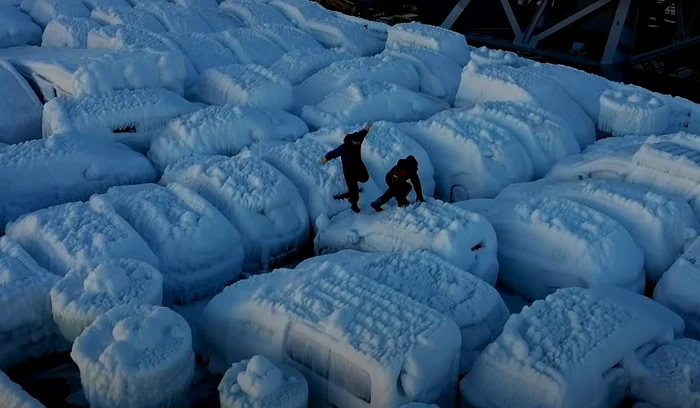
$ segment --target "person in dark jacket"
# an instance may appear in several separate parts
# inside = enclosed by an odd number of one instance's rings
[[[360,190],[358,183],[363,183],[369,181],[369,174],[362,160],[361,153],[361,145],[371,128],[370,123],[359,131],[346,135],[342,145],[326,154],[321,160],[321,164],[325,164],[329,161],[340,157],[341,159],[344,177],[348,190],[346,193],[340,194],[333,197],[336,199],[346,199],[351,203],[351,208],[354,212],[359,213],[360,209],[358,205]]]
[[[378,212],[382,211],[381,207],[387,203],[393,198],[395,198],[400,208],[409,205],[408,196],[412,188],[415,189],[417,200],[421,202],[425,202],[422,192],[422,188],[418,172],[418,162],[412,154],[403,159],[399,159],[396,165],[389,170],[385,177],[386,184],[388,185],[388,190],[376,200],[371,203],[371,207]]]

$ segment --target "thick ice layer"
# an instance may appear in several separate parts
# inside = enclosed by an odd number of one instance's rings
[[[454,402],[460,343],[459,329],[449,318],[426,306],[369,278],[349,271],[338,265],[324,264],[318,267],[292,271],[283,269],[237,282],[212,299],[201,318],[201,326],[209,346],[212,370],[223,370],[232,362],[259,354],[264,355],[276,364],[286,362],[301,371],[309,382],[310,402],[321,405],[354,406],[382,407],[398,406],[409,401],[420,400],[448,405]],[[233,334],[234,338],[221,336],[221,332]],[[324,392],[330,387],[336,391],[332,393]]]
[[[165,29],[166,31],[180,33],[203,33],[212,32],[208,24],[196,13],[194,13],[187,8],[166,2],[161,2],[147,1],[138,4],[134,9],[143,11],[154,16]]]
[[[321,52],[326,51],[324,47],[310,35],[300,29],[288,24],[265,24],[251,28],[253,32],[259,33],[267,37],[286,52],[297,50],[308,50],[316,52]]]
[[[498,269],[496,235],[493,229],[483,216],[465,211],[453,205],[428,198],[427,203],[417,203],[404,208],[389,208],[379,213],[369,214],[357,214],[344,212],[332,218],[328,224],[320,226],[314,242],[316,253],[321,254],[336,252],[345,249],[351,249],[367,252],[395,252],[410,249],[423,249],[433,253],[461,268],[470,271],[490,282],[495,282]]]
[[[190,90],[195,100],[214,105],[224,105],[228,104],[268,110],[291,110],[293,105],[293,90],[291,84],[285,79],[279,77],[259,65],[247,65],[234,64],[210,69],[204,72]]]
[[[48,272],[37,264],[18,244],[7,237],[0,237],[0,307],[3,311],[3,317],[0,321],[0,368],[4,369],[27,360],[67,349],[68,345],[62,339],[52,319],[49,292],[52,286],[58,282],[59,277]],[[3,392],[0,388],[0,403],[3,407],[8,406],[3,403]]]
[[[122,6],[99,6],[91,11],[91,19],[99,23],[106,25],[115,25],[124,26],[151,31],[155,33],[163,33],[167,30],[159,20],[151,14],[140,8],[134,8]]]
[[[319,18],[328,18],[333,16],[333,13],[326,9],[318,3],[307,0],[273,0],[268,2],[270,6],[274,7],[284,15],[294,24],[301,28],[305,28],[307,21]]]
[[[309,239],[309,218],[303,200],[290,180],[269,164],[259,159],[234,157],[213,156],[205,159],[198,157],[182,160],[167,168],[161,180],[161,184],[178,182],[194,190],[218,209],[241,233],[241,238],[245,251],[244,270],[253,272],[283,265],[285,261],[295,254]]]
[[[174,406],[187,400],[187,392],[194,374],[195,361],[189,325],[180,315],[164,307],[149,305],[116,307],[100,317],[77,338],[73,346],[71,357],[80,370],[81,380],[85,396],[91,406],[105,408],[131,407],[140,408],[166,406]]]
[[[545,299],[526,306],[520,314],[514,315],[508,320],[500,337],[481,354],[469,375],[461,383],[462,405],[477,407],[534,407],[547,408],[562,407],[573,408],[617,406],[625,396],[628,383],[625,367],[644,355],[636,355],[647,347],[671,341],[674,335],[671,327],[645,312],[653,305],[634,305],[607,292],[594,289],[569,288],[560,290]]]
[[[397,253],[368,254],[350,250],[345,250],[334,254],[311,258],[299,264],[298,269],[314,268],[325,262],[343,266],[355,273],[362,274],[450,317],[458,326],[462,334],[462,342],[460,362],[460,375],[466,374],[470,369],[475,359],[487,345],[496,339],[510,314],[497,291],[485,282],[431,253],[420,250],[413,250]],[[491,284],[495,284],[495,274],[485,279],[493,278]]]
[[[474,205],[468,201],[460,202],[458,206],[484,215],[495,229],[498,239],[499,280],[515,292],[530,299],[541,299],[558,289],[575,286],[588,287],[596,285],[607,284],[642,293],[646,284],[643,270],[644,254],[621,224],[608,216],[591,208],[565,198],[550,196],[514,202],[495,200]]]
[[[18,242],[41,266],[58,275],[64,275],[74,268],[111,259],[128,258],[146,262],[156,267],[160,264],[158,260],[146,243],[129,224],[115,213],[96,210],[86,203],[75,202],[42,209],[23,216],[7,225],[7,236]]]
[[[420,90],[424,93],[443,99],[451,103],[454,102],[455,96],[459,86],[461,71],[461,67],[449,58],[440,53],[426,48],[418,47],[399,47],[387,51],[388,55],[405,60],[411,63],[417,71],[420,77]]]
[[[697,387],[697,383],[700,378],[700,342],[692,339],[679,339],[669,344],[663,345],[642,360],[642,366],[632,370],[630,392],[635,399],[649,402],[657,406],[667,408],[682,408],[700,406],[700,391]]]
[[[516,54],[512,52],[500,50],[490,49],[484,46],[477,48],[472,48],[470,54],[470,60],[478,64],[486,65],[487,64],[512,66],[517,67],[519,64],[520,57]]]
[[[163,279],[164,302],[168,304],[172,302],[182,303],[215,293],[238,277],[240,273],[244,254],[240,234],[215,207],[193,191],[179,184],[172,184],[166,187],[150,184],[114,187],[105,194],[91,197],[90,204],[105,211],[114,211],[127,221],[145,240],[158,258]]]
[[[314,105],[303,106],[301,117],[313,128],[330,127],[348,125],[355,125],[383,120],[394,122],[411,122],[425,119],[440,111],[451,108],[449,103],[432,96],[415,92],[392,83],[376,83],[364,81],[348,85],[345,89],[335,91],[329,94],[320,102]]]
[[[62,335],[71,343],[98,317],[114,307],[122,305],[136,306],[144,304],[160,305],[162,301],[163,280],[161,274],[152,266],[143,262],[123,258],[104,261],[90,266],[82,265],[71,270],[52,288],[50,293],[53,318],[58,325]]]
[[[363,161],[372,179],[376,181],[378,187],[383,191],[388,188],[385,182],[386,173],[401,159],[405,159],[408,155],[414,155],[419,165],[418,170],[424,197],[433,197],[435,187],[433,166],[426,152],[419,144],[402,132],[393,124],[386,122],[377,122],[372,125],[371,130],[363,141],[361,151]],[[357,127],[340,127],[331,129],[322,129],[308,136],[313,137],[325,142],[340,145],[343,141],[345,135],[355,131]],[[416,197],[414,189],[409,194],[410,201],[415,201]],[[395,205],[395,199],[390,202]]]
[[[573,100],[561,87],[537,70],[526,68],[518,68],[502,65],[482,65],[475,63],[470,63],[463,69],[460,84],[455,103],[455,107],[468,107],[472,105],[492,101],[516,101],[535,104],[556,114],[570,126],[582,148],[594,142],[596,138],[595,128],[592,121],[578,103]]]
[[[643,135],[661,134],[666,130],[670,112],[668,104],[660,98],[656,97],[650,93],[638,90],[618,87],[605,91],[600,97],[600,111],[598,119],[598,128],[605,132],[610,132],[613,136],[628,135]]]
[[[449,30],[416,22],[397,24],[389,29],[386,45],[388,49],[397,48],[404,46],[413,47],[420,47],[427,48],[445,55],[453,60],[461,66],[465,65],[469,62],[471,49],[467,44],[466,40],[463,35]]]
[[[347,59],[335,62],[311,76],[296,88],[294,93],[295,105],[298,110],[307,105],[314,105],[322,101],[324,97],[332,93],[346,88],[351,84],[364,81],[375,83],[392,83],[417,92],[420,87],[420,81],[418,73],[411,63],[398,58],[377,56],[377,57]]]
[[[248,26],[255,26],[265,24],[292,24],[289,20],[275,8],[261,1],[251,0],[225,0],[218,6],[234,14]]]
[[[14,383],[0,370],[0,406],[11,408],[44,408],[46,407],[27,393],[17,384]]]
[[[287,79],[293,86],[298,85],[319,71],[338,61],[354,58],[352,54],[345,52],[332,49],[328,50],[301,49],[292,51],[286,53],[273,64],[270,66],[269,70],[279,77]]]
[[[305,22],[302,28],[309,33],[319,42],[328,48],[337,48],[350,53],[359,57],[365,57],[375,55],[382,51],[384,43],[371,33],[364,25],[331,15],[327,17],[315,17]]]
[[[319,160],[339,145],[321,142],[313,137],[304,137],[292,143],[252,146],[252,151],[245,154],[261,157],[279,170],[292,181],[297,188],[303,199],[313,226],[317,227],[315,223],[319,216],[331,217],[350,207],[346,200],[334,200],[333,196],[347,192],[347,187],[344,180],[340,160],[334,160],[324,165],[319,164]],[[366,207],[381,194],[376,182],[371,177],[368,182],[360,184],[361,192],[359,206]]]
[[[445,114],[440,113],[433,119],[421,122],[399,125],[400,129],[419,143],[429,155],[435,169],[436,197],[446,201],[459,201],[470,198],[495,197],[507,184],[531,180],[533,176],[533,164],[525,150],[513,134],[492,122],[466,112],[453,111]]]
[[[231,29],[217,33],[213,36],[226,47],[233,51],[241,64],[254,64],[269,67],[284,55],[284,49],[271,40],[269,37],[263,34],[264,30],[247,28],[242,28],[238,29]]]
[[[61,15],[69,17],[90,18],[90,12],[80,0],[36,0],[28,14],[34,21],[38,25],[43,28],[46,27],[49,22]]]
[[[525,149],[534,166],[534,179],[543,177],[549,171],[553,164],[566,157],[580,152],[580,147],[572,131],[562,120],[550,112],[533,105],[520,102],[489,102],[476,106],[468,112],[495,123],[511,132]],[[451,112],[445,112],[445,116],[450,116]]]
[[[4,98],[0,98],[0,142],[9,143],[17,143],[33,139],[40,138],[41,126],[42,104],[30,86],[17,70],[7,61],[0,60],[0,87]]]
[[[531,183],[517,184],[506,187],[497,198],[518,201],[535,197],[553,196],[567,198],[606,214],[620,223],[629,233],[637,245],[644,252],[647,277],[648,281],[657,282],[661,276],[681,254],[688,239],[694,236],[697,221],[692,209],[685,200],[673,196],[661,195],[641,186],[616,180],[589,180],[559,183],[550,183],[546,179]]]
[[[101,25],[87,18],[69,17],[59,15],[57,19],[52,20],[45,28],[42,38],[42,47],[58,47],[81,48],[86,48],[88,33],[93,29],[98,29]]]
[[[55,98],[45,104],[43,115],[43,134],[47,137],[66,132],[77,133],[103,140],[121,142],[141,152],[146,152],[151,142],[152,134],[173,118],[196,110],[199,106],[184,99],[180,95],[164,89],[147,89],[125,90],[74,97],[63,97]]]
[[[143,156],[122,145],[114,143],[90,141],[83,138],[64,135],[49,139],[32,141],[8,146],[0,151],[0,182],[3,192],[0,196],[0,229],[20,215],[46,207],[78,200],[86,200],[93,194],[103,192],[113,185],[150,182],[157,180],[157,174],[151,163]]]
[[[306,408],[308,403],[308,385],[306,379],[299,371],[288,365],[275,365],[263,356],[257,355],[249,359],[234,363],[226,372],[218,387],[221,408],[237,408],[246,406],[264,408]]]
[[[35,24],[29,16],[12,7],[3,7],[0,11],[0,48],[28,45],[37,45],[41,44],[42,28]]]
[[[212,9],[208,7],[200,8],[193,9],[207,24],[214,33],[232,29],[242,28],[244,24],[238,17],[222,8],[217,7]]]
[[[215,155],[234,156],[245,147],[257,142],[266,141],[294,141],[308,132],[308,128],[302,120],[284,111],[270,110],[260,110],[248,107],[210,106],[170,121],[168,125],[154,139],[148,156],[160,170],[184,157]]]
[[[170,32],[166,36],[175,43],[182,51],[193,65],[198,74],[201,74],[208,69],[238,63],[238,59],[231,50],[225,47],[211,35],[196,33]]]

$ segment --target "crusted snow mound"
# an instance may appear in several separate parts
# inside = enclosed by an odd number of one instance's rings
[[[241,28],[245,25],[238,17],[222,8],[216,7],[217,8],[201,7],[190,9],[194,11],[207,23],[211,30],[211,31],[215,33],[231,29]]]
[[[422,122],[400,124],[399,128],[421,145],[429,155],[435,169],[436,197],[446,201],[459,201],[472,198],[494,197],[507,185],[516,182],[530,181],[533,176],[533,164],[526,151],[511,132],[492,122],[465,111],[456,110],[438,113],[435,117]]]
[[[6,147],[0,150],[0,182],[3,192],[0,196],[0,231],[9,222],[23,214],[49,206],[79,200],[86,200],[93,194],[103,192],[113,185],[150,182],[157,180],[157,174],[151,163],[145,157],[122,145],[114,143],[90,141],[82,137],[63,135],[43,140],[31,141]]]
[[[98,29],[101,27],[98,23],[86,18],[60,16],[50,22],[46,27],[42,36],[42,47],[57,47],[80,48],[87,48],[87,43],[88,33],[94,29]]]
[[[176,5],[192,9],[216,9],[219,5],[216,0],[173,0],[172,3],[176,4]]]
[[[111,259],[90,266],[82,265],[69,271],[50,291],[52,313],[62,335],[71,343],[98,317],[114,307],[122,305],[136,306],[144,304],[160,305],[162,301],[163,280],[161,274],[152,266],[146,263],[129,259]]]
[[[700,341],[684,338],[661,346],[642,360],[642,367],[632,370],[630,392],[635,399],[649,402],[659,407],[672,408],[678,408],[695,407],[700,405],[700,392],[697,388],[697,383],[700,378]]]
[[[659,194],[641,186],[617,180],[590,180],[556,183],[552,183],[547,180],[540,180],[532,183],[514,184],[506,187],[497,198],[518,201],[535,197],[553,196],[567,198],[605,214],[619,222],[629,233],[644,254],[647,279],[656,283],[661,276],[681,254],[688,239],[695,235],[694,229],[697,225],[697,220],[689,204],[680,198],[673,196]]]
[[[28,253],[8,237],[0,237],[0,307],[3,311],[3,318],[0,322],[0,368],[4,369],[36,357],[67,349],[68,345],[60,336],[58,329],[52,319],[49,292],[52,286],[58,282],[59,277],[48,272],[37,264]],[[0,403],[4,407],[11,405],[4,405],[4,392],[0,389]]]
[[[24,391],[19,385],[12,382],[6,374],[0,371],[0,406],[11,408],[45,408],[45,406]]]
[[[159,261],[146,243],[129,224],[115,213],[96,210],[86,203],[75,202],[42,209],[23,216],[7,225],[7,236],[15,240],[43,267],[53,273],[63,276],[73,268],[111,259],[128,258],[146,262],[158,268]]]
[[[285,50],[277,44],[266,34],[264,29],[241,28],[239,29],[231,29],[217,33],[213,36],[226,47],[233,51],[241,64],[256,64],[265,67],[270,67],[285,54]]]
[[[348,203],[344,200],[335,200],[332,196],[348,192],[344,179],[340,160],[334,160],[323,165],[319,164],[320,159],[339,145],[321,141],[312,137],[304,137],[293,143],[258,144],[251,146],[250,150],[245,152],[245,156],[256,156],[262,158],[279,170],[293,182],[302,196],[314,228],[317,228],[316,221],[320,216],[331,217],[348,208]],[[366,207],[381,194],[376,182],[371,178],[365,183],[360,184],[361,191],[359,206]]]
[[[397,24],[389,29],[386,43],[386,47],[390,49],[404,46],[413,47],[423,47],[441,53],[450,58],[461,66],[465,65],[469,62],[471,49],[467,44],[465,37],[461,34],[445,29],[416,22]]]
[[[275,365],[263,356],[256,355],[251,358],[235,363],[226,371],[218,387],[220,403],[222,408],[237,408],[245,406],[253,406],[261,408],[306,408],[308,404],[308,385],[306,379],[299,371],[288,365]]]
[[[9,143],[16,143],[39,138],[41,131],[41,124],[42,104],[30,86],[17,70],[7,61],[0,60],[0,87],[4,97],[0,99],[0,142]]]
[[[99,49],[120,49],[147,48],[155,51],[180,53],[184,56],[179,47],[163,33],[156,32],[130,25],[106,25],[90,31],[87,38],[87,47]]]
[[[311,50],[315,52],[321,52],[325,50],[323,46],[311,36],[302,30],[293,26],[286,24],[264,24],[250,29],[267,37],[286,52],[297,50]]]
[[[238,63],[238,59],[231,50],[225,47],[210,34],[174,32],[169,32],[166,36],[175,43],[182,51],[193,65],[198,74],[202,74],[205,70],[219,66],[228,65]]]
[[[189,160],[185,159],[167,167],[161,180],[162,184],[176,182],[180,183],[194,190],[213,205],[240,231],[245,254],[243,265],[245,271],[255,272],[282,265],[286,259],[293,255],[308,241],[310,225],[308,215],[303,200],[290,180],[269,164],[259,159],[249,158],[214,156],[204,159],[196,157]]]
[[[268,2],[270,6],[274,7],[289,19],[292,23],[301,28],[304,29],[307,21],[317,18],[328,18],[333,17],[333,13],[326,9],[318,3],[307,0],[273,0]]]
[[[516,54],[512,52],[492,49],[483,46],[479,48],[472,48],[470,54],[470,61],[473,61],[477,64],[482,64],[504,65],[516,67],[520,65],[520,57]]]
[[[49,22],[61,15],[69,17],[90,18],[90,12],[84,4],[79,0],[36,0],[28,13],[32,20],[41,27],[45,28]]]
[[[279,77],[259,65],[247,65],[233,64],[210,69],[204,72],[193,86],[190,91],[195,99],[208,104],[221,105],[229,104],[269,110],[291,110],[293,106],[293,92],[292,85],[285,79]]]
[[[457,90],[459,86],[461,74],[461,67],[451,59],[438,52],[426,48],[418,47],[400,47],[387,50],[387,54],[394,57],[405,60],[411,63],[417,71],[420,77],[420,88],[421,92],[443,99],[451,103],[454,102]]]
[[[298,85],[319,71],[338,61],[354,58],[353,54],[333,49],[329,50],[297,49],[286,53],[270,66],[269,70],[279,77],[287,79],[294,86]]]
[[[39,45],[41,42],[42,32],[42,28],[35,24],[29,16],[12,7],[3,7],[0,10],[0,48],[3,48],[26,45]]]
[[[355,125],[382,120],[394,122],[407,122],[425,119],[440,111],[451,108],[449,103],[432,96],[415,92],[392,83],[376,83],[364,81],[348,85],[345,89],[335,91],[326,96],[322,101],[314,105],[303,106],[301,117],[313,128],[331,127],[345,125]]]
[[[133,8],[126,6],[107,5],[94,8],[91,12],[91,19],[103,25],[110,25],[127,26],[131,28],[136,28],[151,31],[155,33],[164,33],[166,29],[153,14],[151,14],[140,8]]]
[[[539,105],[542,108],[550,110],[568,123],[582,148],[594,142],[596,138],[595,128],[593,122],[579,104],[574,101],[561,87],[544,75],[533,69],[512,67],[503,65],[482,65],[475,63],[470,63],[463,69],[459,88],[455,102],[455,107],[468,107],[475,104],[492,101],[517,101]]]
[[[261,110],[247,107],[210,106],[171,120],[167,126],[154,137],[148,156],[160,170],[184,157],[216,155],[234,156],[244,148],[256,142],[267,141],[294,141],[308,132],[308,127],[301,119],[286,112],[275,110]]]
[[[496,339],[510,314],[499,294],[495,289],[484,281],[429,252],[421,250],[413,250],[397,253],[368,254],[350,250],[345,250],[334,254],[311,258],[298,265],[300,269],[316,267],[325,262],[343,266],[352,272],[364,275],[448,316],[458,325],[462,334],[462,344],[460,356],[460,376],[468,373],[474,361],[487,345]],[[489,283],[495,284],[495,275],[493,281]]]
[[[362,24],[350,21],[346,19],[340,18],[334,15],[328,16],[316,16],[306,21],[303,25],[303,29],[309,33],[319,42],[328,48],[337,48],[350,53],[359,57],[365,57],[375,55],[382,51],[384,43]]]
[[[612,218],[591,208],[565,198],[545,196],[516,202],[489,200],[473,203],[467,200],[456,204],[462,208],[482,214],[492,224],[498,238],[499,281],[517,293],[531,299],[541,299],[558,289],[574,286],[588,287],[601,284],[613,285],[639,293],[644,291],[645,279],[643,268],[644,254],[624,227]]]
[[[565,123],[552,113],[533,105],[520,102],[488,102],[476,106],[469,111],[472,114],[493,122],[511,132],[525,149],[533,164],[535,180],[542,177],[551,169],[553,164],[568,156],[580,153],[580,147],[573,133]],[[445,115],[451,114],[445,111]]]
[[[546,408],[562,407],[573,408],[617,406],[625,396],[629,382],[626,370],[627,364],[638,363],[650,347],[673,340],[673,330],[668,324],[648,312],[660,307],[652,302],[642,304],[640,296],[627,293],[635,299],[617,297],[622,291],[613,292],[595,289],[569,288],[559,290],[554,294],[523,308],[522,313],[511,316],[500,337],[481,354],[469,375],[460,384],[463,405],[481,408],[497,406],[501,407]]]
[[[168,32],[184,33],[206,33],[211,32],[209,26],[197,13],[193,13],[189,8],[162,1],[148,1],[141,2],[133,8],[153,15]]]
[[[80,371],[82,385],[86,397],[91,406],[105,408],[131,407],[140,408],[177,405],[187,400],[187,392],[193,377],[195,364],[190,327],[180,315],[164,307],[149,305],[116,307],[96,319],[75,341],[71,354]]]
[[[65,133],[78,133],[104,140],[120,142],[143,153],[147,151],[154,132],[165,125],[170,119],[197,110],[199,106],[184,99],[179,95],[168,90],[144,88],[133,90],[122,90],[100,94],[94,94],[75,97],[61,97],[55,98],[45,104],[43,114],[42,125],[44,137]]]
[[[188,302],[216,292],[237,278],[241,271],[243,252],[240,234],[214,206],[193,191],[176,182],[166,187],[152,184],[113,187],[105,194],[91,197],[90,204],[105,211],[114,211],[127,221],[146,241],[158,258],[163,279],[164,304]]]
[[[417,92],[420,87],[420,81],[418,73],[411,63],[404,60],[392,57],[376,57],[346,59],[333,63],[327,67],[317,72],[294,89],[295,107],[300,110],[303,106],[316,104],[320,102],[328,95],[336,91],[341,91],[354,83],[365,81],[373,83],[392,83]]]
[[[291,22],[275,8],[261,1],[251,0],[225,0],[218,6],[232,13],[244,22],[248,26],[254,26],[264,24],[282,24],[291,25]]]
[[[237,282],[212,299],[201,317],[201,327],[208,346],[211,371],[222,371],[233,362],[262,353],[275,364],[286,362],[314,381],[310,386],[310,404],[342,406],[343,401],[362,401],[369,407],[397,406],[410,401],[418,400],[448,405],[454,402],[460,344],[460,330],[448,317],[372,279],[350,271],[341,266],[325,263],[316,268],[289,270],[283,269]],[[221,336],[221,332],[230,333],[234,338]],[[332,386],[337,392],[325,393]]]
[[[616,89],[607,90],[600,97],[600,111],[598,119],[598,128],[615,136],[626,135],[639,135],[643,136],[662,133],[666,130],[670,110],[669,105],[659,98],[648,92],[629,88],[616,87]]]
[[[389,208],[379,213],[369,214],[357,214],[344,212],[332,218],[328,224],[321,227],[314,240],[316,254],[332,253],[344,249],[352,249],[365,252],[394,252],[410,249],[423,249],[433,253],[461,268],[483,278],[488,282],[495,283],[498,267],[496,256],[498,249],[495,230],[483,216],[463,210],[454,205],[430,199],[423,203],[419,203],[403,208]]]

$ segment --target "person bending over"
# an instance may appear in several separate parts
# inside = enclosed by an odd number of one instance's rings
[[[393,198],[395,198],[400,208],[409,205],[408,196],[412,188],[415,189],[417,200],[421,202],[425,202],[422,192],[421,182],[418,173],[418,162],[412,154],[404,159],[399,159],[396,165],[389,170],[385,177],[385,180],[388,187],[387,191],[375,201],[371,203],[371,207],[378,212],[382,211],[381,207],[387,203]]]

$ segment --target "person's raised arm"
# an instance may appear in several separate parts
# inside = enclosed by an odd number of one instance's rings
[[[341,144],[339,147],[329,152],[320,160],[321,164],[324,164],[331,160],[335,159],[341,156],[343,152],[344,148],[344,144]]]

